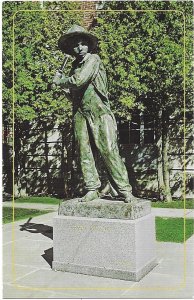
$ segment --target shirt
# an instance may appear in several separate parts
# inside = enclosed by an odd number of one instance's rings
[[[102,62],[100,58],[97,54],[93,54],[87,53],[83,60],[79,62],[76,59],[73,63],[70,75],[64,85],[69,88],[71,97],[73,101],[74,107],[74,113],[77,109],[86,116],[90,116],[92,114],[94,118],[103,114],[111,113],[108,95],[107,78],[105,70]]]

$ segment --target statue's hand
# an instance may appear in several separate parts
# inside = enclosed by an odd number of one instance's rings
[[[62,73],[61,73],[58,71],[57,71],[53,79],[53,83],[57,85],[59,85],[61,83]]]

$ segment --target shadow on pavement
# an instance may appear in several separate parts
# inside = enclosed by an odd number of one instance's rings
[[[21,225],[20,226],[20,231],[26,231],[32,233],[40,233],[44,236],[49,237],[47,238],[53,239],[53,227],[46,225],[42,224],[38,224],[30,222],[32,218],[29,218],[27,222]],[[53,248],[48,248],[50,249],[45,250],[43,255],[41,255],[52,268],[53,254]]]
[[[27,222],[21,225],[20,226],[20,231],[27,231],[31,233],[40,233],[45,236],[51,239],[53,239],[53,227],[47,225],[41,224],[32,223],[30,222],[32,218],[29,218]]]
[[[54,247],[50,248],[46,250],[45,250],[43,255],[41,255],[50,266],[52,269],[53,254],[53,248]]]

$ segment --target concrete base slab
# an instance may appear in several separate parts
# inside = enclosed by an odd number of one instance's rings
[[[145,216],[134,220],[109,219],[63,216],[59,215],[53,219],[53,238],[54,252],[53,269],[62,271],[85,274],[104,277],[126,280],[138,281],[156,266],[155,251],[155,224],[153,215],[149,214]]]

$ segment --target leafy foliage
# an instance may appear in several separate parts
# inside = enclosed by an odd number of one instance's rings
[[[132,110],[146,111],[154,115],[156,120],[158,149],[162,148],[158,156],[162,162],[162,174],[165,187],[169,185],[168,179],[169,175],[168,160],[169,126],[168,121],[170,117],[176,117],[177,122],[184,113],[184,89],[186,85],[186,109],[190,111],[192,104],[192,58],[192,1],[106,1],[103,9],[109,11],[98,11],[97,26],[91,30],[99,37],[99,52],[107,71],[111,104],[113,111],[117,116],[130,119]],[[7,2],[3,2],[3,113],[4,120],[11,124],[12,116],[12,97],[14,92],[15,122],[18,126],[18,133],[24,121],[34,121],[38,124],[37,120],[57,119],[63,123],[71,119],[71,103],[57,88],[54,92],[50,87],[53,76],[63,60],[63,55],[57,48],[57,42],[60,35],[74,23],[80,24],[83,16],[83,11],[76,12],[72,9],[79,9],[80,2],[58,1],[44,1],[44,7],[37,1]],[[13,87],[13,71],[12,64],[14,60],[14,90]],[[67,67],[67,73],[71,63]],[[162,180],[159,185],[163,186]]]
[[[74,23],[79,23],[82,14],[75,14],[73,10],[79,6],[72,2],[44,2],[44,9],[41,9],[39,2],[4,2],[3,11],[3,29],[4,33],[3,46],[3,65],[4,75],[3,79],[4,83],[4,119],[11,119],[12,95],[13,91],[12,66],[12,53],[14,53],[14,73],[15,77],[14,84],[14,94],[15,120],[19,122],[25,121],[29,121],[50,116],[61,117],[67,117],[71,115],[71,104],[59,90],[53,91],[50,86],[54,75],[56,71],[60,66],[63,60],[63,55],[57,47],[58,39],[62,33]]]
[[[191,66],[192,40],[191,36],[192,32],[192,1],[183,2],[153,1],[107,1],[103,9],[108,9],[109,11],[98,12],[97,27],[93,29],[100,41],[99,46],[100,53],[108,73],[110,97],[113,109],[116,114],[129,119],[131,109],[147,110],[156,112],[162,109],[172,115],[177,110],[183,110],[183,97],[184,19],[186,20],[186,92],[189,104],[192,94]],[[83,14],[72,11],[74,9],[79,9],[79,3],[62,1],[53,2],[45,1],[42,10],[39,1],[33,2],[3,2],[3,75],[4,105],[3,109],[4,119],[11,119],[13,84],[12,79],[13,27],[14,23],[15,100],[15,114],[16,120],[31,120],[42,117],[54,115],[58,117],[66,115],[68,118],[71,114],[71,104],[58,90],[52,91],[49,85],[55,72],[63,60],[63,55],[57,48],[57,42],[60,35],[74,23],[80,24]]]
[[[145,1],[120,1],[116,2],[107,2],[105,8],[110,10],[109,11],[98,13],[98,25],[93,31],[98,35],[100,42],[100,54],[106,66],[108,75],[112,107],[117,115],[127,118],[130,118],[131,109],[147,110],[156,113],[162,110],[171,115],[183,110],[184,104],[183,96],[184,66],[184,17],[186,20],[186,39],[185,39],[187,50],[186,57],[187,95],[191,89],[191,59],[192,47],[190,39],[192,30],[191,26],[192,4],[189,0],[187,3],[179,2],[155,1],[151,2]],[[128,11],[110,11],[120,9]]]

